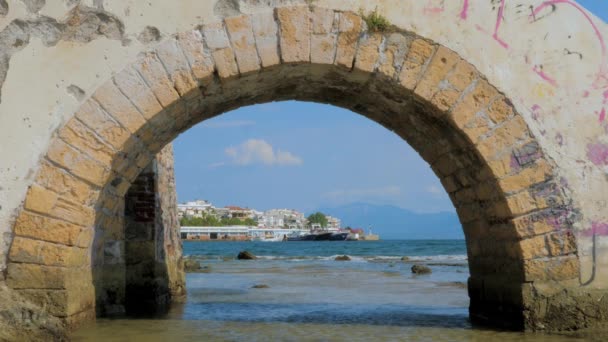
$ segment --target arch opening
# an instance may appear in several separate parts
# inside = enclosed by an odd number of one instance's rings
[[[125,197],[163,147],[192,125],[242,106],[281,100],[298,100],[331,104],[357,112],[396,133],[418,152],[438,176],[454,204],[465,233],[470,271],[469,288],[471,318],[486,323],[505,323],[515,329],[533,329],[549,323],[555,313],[539,306],[543,285],[553,289],[579,285],[579,266],[572,224],[576,217],[566,190],[525,122],[509,101],[467,62],[446,48],[405,31],[367,33],[363,19],[354,14],[298,5],[263,14],[271,26],[256,30],[256,18],[243,15],[171,38],[101,86],[58,133],[47,153],[15,225],[8,269],[8,285],[40,304],[55,303],[52,313],[74,324],[95,316],[96,308],[120,305],[120,295],[95,295],[95,285],[104,289],[112,282],[98,272],[131,247],[121,244],[120,234],[139,234],[141,226],[124,223]],[[177,247],[166,277],[179,288],[180,279],[179,253]],[[60,228],[63,236],[50,236],[41,229],[53,225]],[[157,245],[159,236],[148,234],[146,248]],[[166,285],[163,295],[178,297],[180,292]],[[33,280],[33,274],[44,275]]]

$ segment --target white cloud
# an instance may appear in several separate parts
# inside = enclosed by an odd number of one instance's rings
[[[250,139],[237,146],[226,148],[225,153],[231,160],[232,164],[241,165],[246,165],[259,164],[270,165],[293,166],[302,165],[303,163],[302,159],[289,152],[280,150],[276,150],[269,143],[264,140],[258,139]]]
[[[332,191],[322,194],[322,197],[334,202],[344,202],[373,199],[382,199],[398,197],[402,195],[401,188],[397,186],[388,186],[384,187],[360,189],[345,189]]]
[[[255,121],[245,120],[227,120],[223,121],[214,121],[203,123],[203,126],[209,128],[232,128],[237,127],[252,126],[256,124],[256,122]]]

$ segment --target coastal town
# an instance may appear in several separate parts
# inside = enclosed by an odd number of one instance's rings
[[[212,241],[266,241],[270,242],[279,241],[374,241],[379,240],[379,236],[374,234],[370,231],[366,232],[360,228],[342,227],[341,219],[318,212],[307,216],[303,213],[293,209],[272,209],[264,211],[236,206],[215,207],[211,202],[204,200],[196,200],[178,204],[178,216],[181,226],[180,230],[181,238],[185,240]]]

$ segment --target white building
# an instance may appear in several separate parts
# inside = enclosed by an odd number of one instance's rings
[[[327,225],[326,229],[329,231],[339,231],[341,227],[341,220],[335,217],[330,216],[326,216],[328,222]]]
[[[211,203],[205,200],[197,200],[195,201],[188,202],[181,204],[177,204],[178,210],[178,216],[180,219],[185,216],[192,217],[203,217],[204,213],[209,213],[213,207]]]
[[[304,214],[295,210],[289,209],[272,209],[265,212],[260,218],[258,222],[261,227],[272,228],[304,229],[306,225],[306,220]]]

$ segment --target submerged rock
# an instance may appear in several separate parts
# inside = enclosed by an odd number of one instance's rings
[[[414,274],[428,274],[432,273],[432,271],[429,267],[422,265],[420,265],[416,264],[411,267],[411,272]]]
[[[257,259],[257,257],[251,253],[247,251],[242,251],[238,254],[237,259],[240,260],[253,260]]]
[[[338,256],[334,259],[337,261],[351,261],[351,258],[350,257],[346,255],[341,255],[343,256]]]
[[[8,288],[4,284],[0,283],[0,341],[68,341],[67,330],[63,322],[58,318],[48,314],[39,306],[29,302],[15,291]]]
[[[184,259],[184,268],[185,272],[195,272],[200,271],[201,267],[200,263],[196,260],[190,259]]]
[[[254,289],[261,289],[270,288],[270,286],[265,284],[257,284],[251,287]]]
[[[399,260],[404,261],[408,261],[411,259],[409,257],[405,256],[404,256]]]

